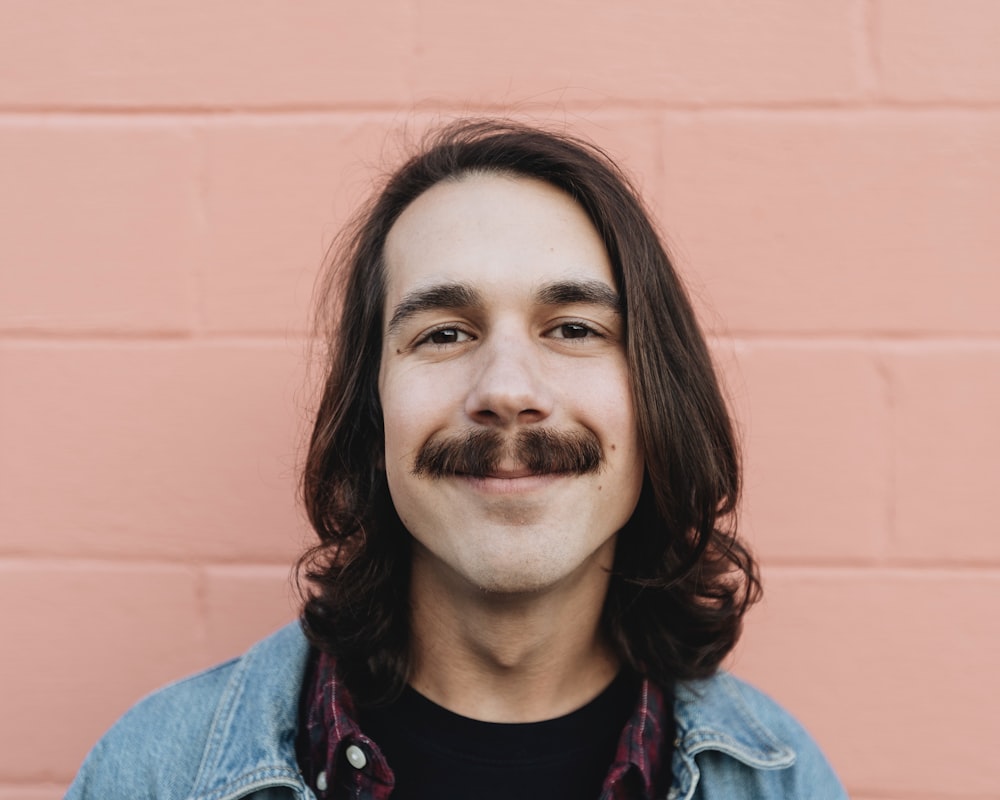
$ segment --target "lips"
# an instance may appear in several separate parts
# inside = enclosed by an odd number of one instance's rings
[[[490,471],[480,476],[472,476],[478,477],[508,480],[513,480],[546,474],[534,471],[526,467],[516,467],[494,470]]]
[[[525,470],[496,472],[480,476],[467,475],[457,478],[463,483],[477,493],[489,496],[503,497],[505,496],[523,498],[531,496],[541,497],[537,493],[545,491],[566,475],[562,473],[541,473]]]

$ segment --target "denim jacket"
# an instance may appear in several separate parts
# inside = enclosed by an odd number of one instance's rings
[[[291,624],[254,646],[244,656],[168,686],[138,703],[93,747],[66,796],[67,800],[104,800],[154,798],[161,800],[283,800],[314,800],[297,767],[295,748],[299,699],[309,648],[298,624]],[[709,679],[676,686],[675,713],[677,738],[673,760],[673,784],[666,800],[695,800],[801,798],[832,800],[848,797],[824,758],[806,732],[789,715],[767,697],[730,675],[721,672]]]

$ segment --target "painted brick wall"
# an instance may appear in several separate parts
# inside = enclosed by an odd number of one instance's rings
[[[543,0],[463,5],[439,0],[386,0],[381,3],[171,0],[140,3],[4,0],[0,5],[0,637],[0,800],[58,798],[90,745],[129,704],[163,682],[232,655],[295,613],[288,567],[309,536],[295,500],[295,476],[308,423],[307,310],[313,277],[345,213],[367,190],[372,170],[399,152],[392,132],[470,111],[508,110],[569,124],[614,151],[635,175],[660,218],[702,309],[744,430],[749,468],[744,529],[766,565],[767,599],[753,614],[733,666],[803,718],[858,798],[1000,798],[1000,527],[996,511],[1000,442],[1000,5],[992,0]]]

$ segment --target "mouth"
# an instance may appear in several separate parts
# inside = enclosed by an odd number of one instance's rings
[[[487,473],[479,474],[457,474],[456,477],[465,482],[478,492],[494,495],[504,495],[525,494],[545,488],[561,477],[565,477],[566,473],[556,472],[537,472],[526,468],[495,469]]]
[[[476,477],[488,479],[514,480],[538,476],[542,476],[548,473],[535,472],[527,468],[498,469],[480,475],[470,476],[468,477]]]

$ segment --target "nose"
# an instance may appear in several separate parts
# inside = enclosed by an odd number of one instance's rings
[[[480,348],[481,361],[466,400],[466,414],[479,424],[502,427],[543,421],[552,413],[553,399],[537,352],[530,342],[522,342],[513,337],[507,337]]]

